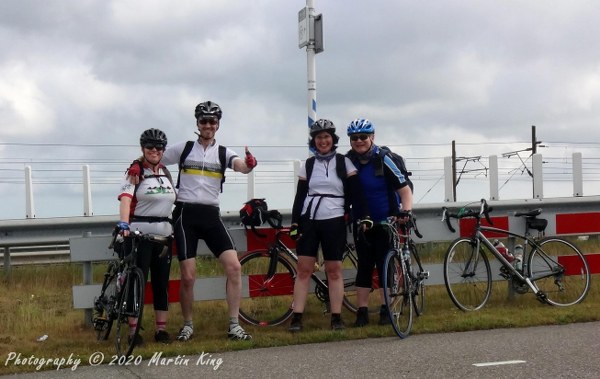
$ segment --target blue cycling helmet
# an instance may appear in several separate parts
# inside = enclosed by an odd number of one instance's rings
[[[374,125],[367,119],[355,119],[348,125],[347,132],[348,137],[353,134],[357,134],[361,133],[368,134],[373,134],[375,131]]]

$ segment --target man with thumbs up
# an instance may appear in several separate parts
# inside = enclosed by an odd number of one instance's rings
[[[195,115],[198,139],[194,141],[182,142],[171,146],[164,152],[162,163],[166,165],[179,164],[180,168],[176,206],[173,215],[174,233],[181,274],[180,300],[184,324],[176,339],[180,341],[186,341],[193,337],[192,306],[194,297],[193,290],[196,277],[196,253],[199,239],[203,239],[211,251],[222,265],[227,279],[226,299],[228,304],[230,321],[227,336],[233,340],[248,340],[252,338],[239,324],[238,319],[242,285],[241,278],[241,268],[233,242],[221,219],[219,205],[219,197],[224,179],[225,167],[246,174],[252,171],[258,163],[246,146],[243,159],[232,150],[216,143],[215,134],[219,130],[222,111],[219,105],[211,101],[205,101],[196,106]],[[131,177],[140,176],[133,172],[134,164],[129,173]]]

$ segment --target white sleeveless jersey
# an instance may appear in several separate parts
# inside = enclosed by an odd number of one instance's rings
[[[192,149],[185,160],[180,174],[177,201],[215,206],[219,207],[219,198],[222,177],[218,151],[218,145],[215,141],[205,150],[199,142],[195,141]],[[161,163],[166,165],[179,164],[180,157],[184,149],[187,142],[185,141],[168,147],[165,151]],[[226,147],[226,157],[227,167],[232,169],[234,159],[241,159],[235,152]]]

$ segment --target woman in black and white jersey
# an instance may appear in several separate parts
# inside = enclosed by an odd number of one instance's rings
[[[120,194],[118,198],[120,202],[120,219],[118,226],[125,237],[131,231],[137,230],[145,234],[152,234],[158,236],[172,237],[173,229],[170,218],[176,197],[175,186],[168,171],[161,161],[167,142],[166,134],[158,129],[148,129],[141,134],[140,141],[142,156],[137,160],[144,178],[138,185],[131,184],[127,178],[123,177]],[[171,245],[165,255],[163,251],[165,245],[147,240],[142,240],[138,252],[138,260],[137,264],[142,270],[146,279],[151,271],[152,288],[156,325],[154,338],[158,342],[167,343],[171,340],[166,330],[166,326],[168,311],[168,289],[171,260]],[[137,320],[131,318],[128,322],[133,335]],[[137,335],[136,345],[144,344],[141,336]]]
[[[310,144],[315,156],[308,159],[300,170],[296,194],[292,210],[292,223],[290,236],[297,239],[298,275],[295,282],[293,300],[293,315],[289,329],[292,333],[302,331],[302,317],[307,298],[310,279],[320,246],[323,254],[325,271],[328,281],[332,330],[341,330],[345,327],[340,315],[344,293],[344,286],[342,272],[342,258],[347,236],[345,214],[346,197],[351,201],[353,210],[366,229],[372,224],[365,214],[367,207],[360,183],[356,174],[357,170],[350,160],[342,155],[335,152],[339,138],[335,133],[335,125],[329,120],[321,119],[312,124],[310,133],[311,139]]]

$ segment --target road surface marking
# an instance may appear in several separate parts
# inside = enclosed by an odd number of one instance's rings
[[[502,361],[492,362],[476,363],[472,365],[479,367],[491,366],[502,365],[513,364],[526,363],[526,361],[520,360],[511,360],[509,361]]]

